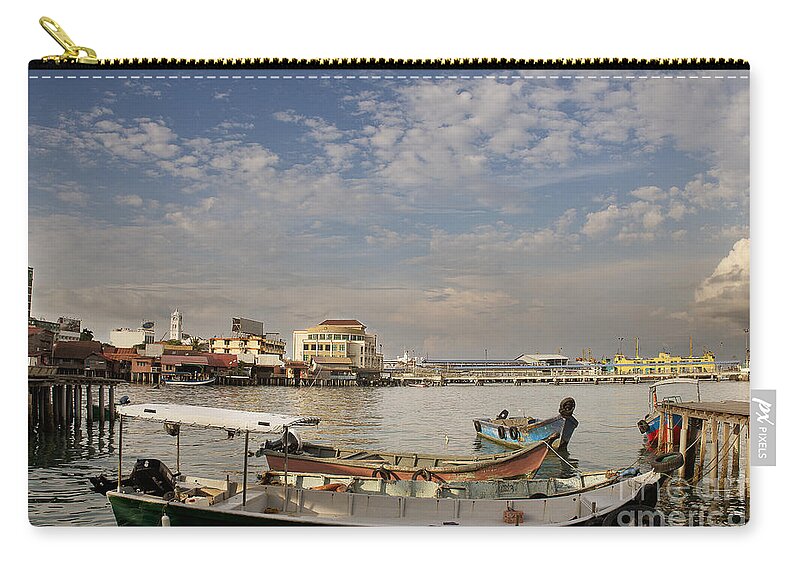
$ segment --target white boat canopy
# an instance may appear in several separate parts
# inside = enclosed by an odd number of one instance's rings
[[[285,428],[297,426],[310,426],[319,424],[319,418],[311,416],[290,416],[267,413],[197,406],[169,404],[148,404],[134,405],[117,406],[117,413],[122,417],[178,424],[198,427],[223,429],[228,431],[262,433],[273,433],[280,432]]]

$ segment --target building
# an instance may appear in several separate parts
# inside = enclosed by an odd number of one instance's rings
[[[255,362],[257,356],[262,355],[273,355],[282,360],[285,353],[285,341],[281,339],[275,334],[241,336],[221,337],[213,337],[209,339],[209,348],[211,353],[218,354],[231,354],[239,356],[239,360],[253,362]],[[247,355],[253,356],[247,359]]]
[[[373,376],[379,375],[383,368],[383,356],[378,350],[377,335],[366,332],[366,326],[357,320],[343,320],[329,319],[305,330],[297,330],[293,332],[293,360],[302,361],[310,365],[313,371],[318,370],[341,374],[348,372],[358,377]]]
[[[568,357],[558,354],[522,354],[515,359],[526,364],[536,366],[566,366],[569,361]]]
[[[56,341],[60,342],[71,341],[77,341],[81,340],[81,319],[60,316],[58,320],[59,329],[56,336],[57,336]]]
[[[55,333],[49,330],[37,327],[28,326],[28,353],[29,357],[35,357],[38,364],[49,364],[52,357],[53,347],[55,340]]]
[[[34,272],[33,268],[29,266],[28,269],[28,318],[30,321],[31,305],[32,301],[33,285]]]
[[[52,364],[58,367],[58,374],[79,375],[105,377],[108,366],[108,360],[104,355],[101,343],[97,341],[71,341],[69,342],[56,342],[53,346]]]
[[[170,326],[170,334],[169,336],[170,340],[175,340],[182,341],[183,330],[182,329],[182,315],[176,307],[176,310],[172,313],[171,317]]]
[[[128,348],[143,344],[152,344],[154,341],[154,332],[152,327],[143,327],[136,329],[124,328],[120,328],[110,331],[110,343],[116,347],[123,348]]]

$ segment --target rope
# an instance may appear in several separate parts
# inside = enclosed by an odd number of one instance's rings
[[[638,428],[638,424],[630,425],[624,425],[626,426],[619,425],[615,425],[605,424],[599,423],[600,426],[609,428],[620,429],[625,429]]]
[[[552,447],[548,441],[544,440],[543,441],[550,451],[552,451],[559,459],[572,469],[579,474],[583,475],[583,472],[574,465],[570,463],[564,458]]]

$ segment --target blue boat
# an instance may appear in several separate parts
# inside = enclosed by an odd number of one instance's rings
[[[551,440],[553,448],[566,447],[579,423],[573,415],[575,404],[574,398],[566,398],[560,403],[558,415],[547,419],[539,419],[527,416],[519,417],[508,417],[508,410],[504,410],[495,418],[478,418],[473,420],[473,424],[478,436],[498,444],[514,448],[523,447],[540,441]]]
[[[658,438],[661,431],[660,417],[655,408],[657,403],[679,403],[684,401],[681,396],[676,394],[664,396],[659,399],[658,389],[665,386],[689,385],[694,387],[696,394],[696,402],[701,402],[699,380],[681,377],[659,381],[650,386],[648,400],[649,410],[645,417],[636,424],[643,435],[643,443],[649,449],[656,449],[658,445]],[[672,441],[679,441],[682,425],[682,416],[678,414],[672,414],[671,423],[673,431],[672,436]],[[666,442],[666,434],[662,438]],[[666,426],[663,431],[669,431]]]

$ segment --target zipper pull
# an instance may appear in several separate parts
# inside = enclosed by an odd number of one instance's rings
[[[99,62],[95,51],[90,48],[78,46],[73,42],[67,34],[55,21],[48,17],[41,17],[38,22],[56,42],[66,51],[61,55],[56,55],[46,56],[41,59],[44,61],[49,61],[74,63],[91,64],[98,64]],[[85,55],[81,56],[82,51]]]

